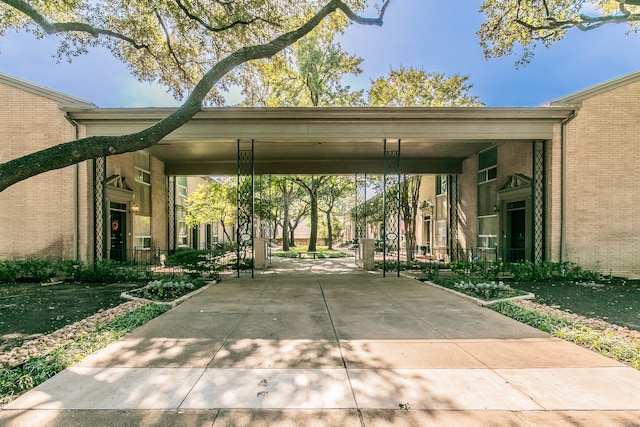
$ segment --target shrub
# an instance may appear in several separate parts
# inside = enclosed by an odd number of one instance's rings
[[[103,283],[134,282],[142,280],[148,280],[154,276],[148,266],[140,266],[122,263],[111,260],[99,260],[92,265],[79,262],[75,262],[68,267],[67,275],[74,281],[89,283]]]
[[[182,249],[167,257],[166,266],[172,266],[181,268],[189,275],[196,277],[207,275],[217,278],[220,277],[218,273],[222,268],[222,257],[228,252],[224,249],[204,250],[186,249]]]
[[[173,301],[191,292],[204,286],[206,282],[199,280],[192,280],[188,281],[168,279],[155,280],[148,283],[146,287],[128,292],[133,296],[156,301]]]

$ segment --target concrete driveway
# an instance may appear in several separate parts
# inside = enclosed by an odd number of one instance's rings
[[[0,426],[152,426],[299,426],[303,425],[368,426],[640,426],[640,372],[519,323],[450,294],[405,277],[389,277],[353,270],[353,259],[319,260],[274,260],[274,268],[253,278],[228,278],[70,368],[12,402],[0,411]]]

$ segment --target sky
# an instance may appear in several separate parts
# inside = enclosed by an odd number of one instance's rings
[[[472,86],[471,92],[489,107],[508,106],[537,106],[640,69],[640,34],[627,34],[627,25],[610,25],[588,32],[570,31],[564,39],[548,48],[538,48],[530,65],[515,69],[516,57],[484,59],[476,33],[484,17],[478,11],[482,0],[447,1],[437,0],[394,0],[388,10],[382,27],[351,25],[340,40],[343,49],[364,59],[361,76],[347,78],[347,82],[353,89],[367,89],[372,81],[401,66],[421,68],[428,72],[467,75]],[[124,65],[102,50],[93,50],[88,54],[74,59],[72,64],[55,60],[56,45],[53,39],[38,40],[30,34],[10,33],[0,37],[0,72],[8,74],[93,103],[100,107],[158,107],[180,105],[162,86],[138,82]],[[241,100],[232,94],[227,98],[230,105]]]

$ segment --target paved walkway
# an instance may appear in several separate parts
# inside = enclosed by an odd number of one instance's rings
[[[231,426],[427,426],[640,426],[640,372],[482,308],[467,301],[408,278],[353,271],[353,260],[317,260],[276,260],[275,269],[252,278],[228,278],[70,368],[12,402],[0,411],[0,425],[15,426]]]

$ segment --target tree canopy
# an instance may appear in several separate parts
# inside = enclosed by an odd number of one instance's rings
[[[527,64],[533,56],[535,48],[540,45],[547,47],[563,38],[568,30],[573,29],[588,31],[610,24],[628,23],[631,31],[638,31],[640,27],[640,0],[485,0],[480,9],[486,18],[478,32],[485,57],[500,57],[519,54],[518,64]]]
[[[215,0],[48,0],[0,0],[0,35],[10,30],[27,30],[39,36],[56,35],[60,38],[59,56],[70,58],[85,53],[92,47],[100,45],[110,50],[114,56],[124,61],[138,78],[144,81],[158,81],[170,88],[177,97],[184,99],[184,103],[176,111],[154,125],[137,133],[114,137],[94,136],[67,142],[0,164],[0,191],[22,180],[50,170],[59,169],[89,159],[135,151],[149,147],[186,123],[200,110],[205,102],[222,103],[221,91],[232,83],[243,84],[243,75],[237,67],[255,59],[269,58],[308,34],[329,16],[339,11],[351,21],[366,25],[382,25],[382,19],[390,0],[374,4],[378,7],[379,17],[365,18],[357,14],[370,4],[365,0],[304,0],[293,2],[282,0],[241,0],[232,2]]]
[[[479,106],[483,105],[476,96],[472,96],[468,93],[472,86],[468,81],[470,77],[457,74],[450,76],[436,72],[427,72],[423,69],[401,67],[396,70],[392,69],[386,77],[382,77],[372,82],[371,87],[368,92],[369,104],[373,106],[390,106],[397,107],[420,106],[442,107],[449,106]]]

